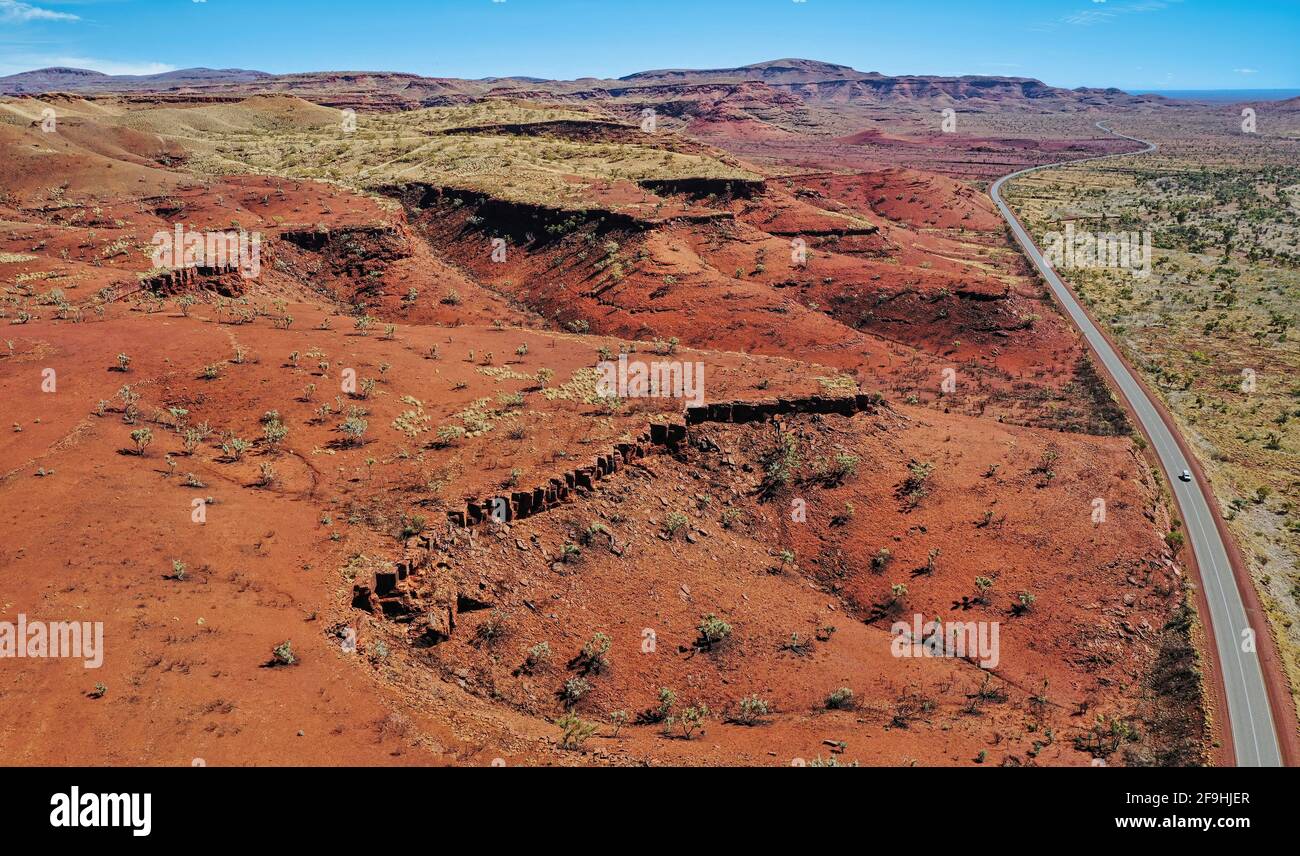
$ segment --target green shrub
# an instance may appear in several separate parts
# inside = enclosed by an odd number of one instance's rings
[[[527,654],[525,662],[525,671],[531,672],[544,667],[548,665],[552,656],[551,648],[548,642],[542,641],[529,648]]]
[[[827,697],[825,701],[825,705],[827,709],[838,710],[851,710],[854,705],[854,693],[849,687],[841,687],[831,692]]]
[[[346,435],[347,441],[349,445],[357,445],[361,443],[368,428],[368,424],[366,420],[357,416],[348,416],[339,427],[341,432]]]
[[[683,738],[689,740],[693,738],[694,732],[698,729],[702,731],[702,725],[705,719],[711,714],[707,705],[699,703],[685,709],[677,720],[681,728]]]
[[[274,648],[272,654],[272,664],[276,666],[288,666],[295,665],[298,661],[292,649],[290,640],[286,640]]]
[[[755,725],[762,721],[762,718],[770,713],[770,704],[757,695],[750,695],[741,699],[738,706],[738,712],[733,721],[740,724],[750,726]]]
[[[575,714],[569,712],[558,718],[555,722],[561,729],[560,747],[567,750],[577,750],[582,748],[586,742],[596,731],[596,725],[584,721]]]
[[[578,660],[585,671],[598,674],[605,670],[609,666],[608,653],[611,646],[611,638],[603,632],[597,632],[584,645],[580,652]]]
[[[435,444],[440,447],[448,447],[453,445],[466,436],[466,431],[463,427],[454,425],[444,425],[439,428],[435,435]]]
[[[131,439],[135,443],[138,455],[143,456],[147,448],[151,443],[153,438],[152,431],[146,427],[132,431],[130,435]]]
[[[672,690],[666,687],[661,687],[658,692],[657,696],[658,700],[658,707],[650,712],[647,718],[653,721],[664,721],[669,717],[676,700],[676,695]]]
[[[838,453],[826,465],[822,473],[823,480],[832,485],[837,485],[856,475],[859,461],[859,457],[846,453]]]
[[[222,442],[221,448],[224,455],[233,461],[237,461],[241,460],[251,444],[236,436],[232,435]]]
[[[277,419],[265,423],[263,427],[263,437],[269,447],[274,450],[279,448],[287,437],[288,433],[288,429]]]
[[[731,635],[732,629],[731,625],[714,614],[704,615],[697,626],[699,637],[698,647],[711,648]]]
[[[575,705],[590,691],[590,683],[581,677],[574,677],[567,680],[564,685],[562,692],[564,702],[570,706]]]

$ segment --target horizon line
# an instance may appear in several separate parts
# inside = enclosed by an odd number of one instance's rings
[[[651,72],[678,71],[702,73],[740,70],[785,60],[811,62],[842,67],[861,74],[875,74],[885,77],[916,77],[945,79],[972,78],[985,78],[1034,81],[1053,88],[1070,90],[1085,89],[1115,89],[1130,94],[1143,94],[1167,92],[1277,92],[1300,91],[1300,83],[1287,86],[1254,87],[1238,85],[1168,88],[1157,85],[1128,85],[1084,84],[1073,86],[1051,83],[1038,76],[982,73],[943,74],[939,73],[862,71],[848,64],[794,57],[785,57],[726,67],[669,67],[649,68],[611,77],[592,75],[568,78],[519,73],[469,77],[443,73],[431,74],[393,69],[363,68],[324,68],[279,72],[236,66],[217,67],[204,65],[181,66],[144,74],[125,74],[106,72],[85,66],[67,65],[45,65],[1,75],[0,79],[60,69],[89,72],[109,77],[141,80],[160,77],[180,71],[216,71],[253,73],[276,77],[321,74],[342,74],[407,75],[427,79],[478,81],[521,79],[556,83],[575,82],[583,80],[616,81]]]

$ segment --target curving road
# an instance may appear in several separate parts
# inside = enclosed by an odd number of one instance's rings
[[[1222,537],[1216,525],[1215,514],[1199,484],[1179,481],[1176,476],[1187,469],[1199,475],[1199,470],[1189,463],[1172,431],[1145,390],[1066,285],[1059,278],[1000,194],[1005,181],[1031,172],[1064,165],[1055,163],[1022,170],[996,180],[990,188],[990,194],[1024,251],[1043,276],[1135,412],[1171,484],[1184,521],[1187,538],[1194,551],[1210,613],[1217,652],[1227,696],[1228,713],[1238,766],[1281,766],[1283,762],[1258,654],[1242,652],[1241,638],[1250,625]],[[1097,128],[1147,146],[1143,151],[1091,157],[1069,162],[1076,163],[1155,151],[1155,143],[1116,133],[1098,121]],[[1258,645],[1269,644],[1269,639],[1259,639]]]

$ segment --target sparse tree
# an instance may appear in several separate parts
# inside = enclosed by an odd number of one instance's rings
[[[130,436],[136,447],[138,455],[144,456],[147,448],[151,443],[153,439],[152,431],[148,427],[143,427],[131,432]]]

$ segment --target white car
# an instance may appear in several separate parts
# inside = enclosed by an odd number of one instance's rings
[[[1183,469],[1179,476],[1179,479],[1184,482],[1192,482],[1192,477],[1190,471],[1186,469]]]

